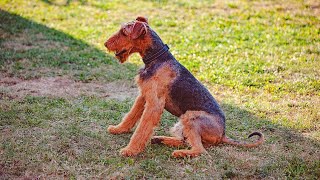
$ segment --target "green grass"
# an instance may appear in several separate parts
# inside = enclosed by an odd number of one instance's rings
[[[266,137],[266,142],[258,148],[248,149],[229,146],[216,146],[208,149],[209,154],[196,158],[175,159],[170,156],[174,148],[157,145],[148,145],[145,151],[137,157],[125,158],[119,156],[119,150],[129,142],[131,134],[115,136],[106,133],[106,127],[111,124],[117,124],[132,105],[134,97],[123,101],[95,96],[84,95],[76,97],[41,97],[34,95],[18,98],[9,93],[8,84],[0,83],[0,179],[25,178],[29,177],[81,179],[104,178],[180,178],[195,179],[202,178],[271,179],[318,179],[320,175],[320,113],[320,25],[319,3],[313,0],[309,1],[168,1],[102,1],[86,0],[78,1],[50,0],[37,1],[5,0],[0,2],[0,78],[17,78],[24,81],[63,76],[82,83],[97,83],[132,82],[138,69],[143,64],[137,55],[132,56],[127,63],[120,65],[112,56],[105,52],[103,44],[107,37],[119,29],[121,23],[129,21],[139,15],[148,16],[150,24],[170,47],[171,51],[179,61],[189,69],[198,79],[204,83],[220,103],[227,116],[227,135],[233,138],[244,140],[249,133],[256,130],[263,132]],[[162,117],[161,125],[156,130],[156,134],[167,134],[168,130],[178,119],[166,112]]]

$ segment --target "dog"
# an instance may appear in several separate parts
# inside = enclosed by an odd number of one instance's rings
[[[128,133],[135,125],[140,119],[140,121],[128,144],[125,148],[121,149],[120,154],[124,156],[134,156],[142,152],[151,138],[151,144],[163,144],[174,147],[183,146],[187,144],[191,146],[192,149],[176,150],[171,154],[175,157],[182,157],[189,156],[194,157],[206,152],[205,147],[208,145],[216,145],[222,143],[246,147],[255,147],[263,143],[264,139],[263,134],[259,132],[253,132],[248,137],[259,136],[258,140],[253,143],[240,142],[227,137],[225,134],[225,116],[218,103],[205,87],[182,65],[178,62],[170,52],[168,47],[160,38],[155,31],[150,28],[147,17],[138,17],[133,21],[122,25],[119,31],[110,37],[104,44],[107,49],[115,53],[115,57],[123,64],[132,53],[139,53],[144,63],[144,68],[140,69],[136,79],[140,92],[128,114],[124,117],[121,123],[115,126],[111,124],[106,131],[112,134]],[[165,109],[179,118],[179,122],[171,129],[172,137],[162,136],[156,136],[152,137],[154,128],[158,125],[162,114]]]

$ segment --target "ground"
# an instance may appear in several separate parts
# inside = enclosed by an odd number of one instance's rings
[[[302,1],[295,0],[265,1],[132,1],[60,0],[5,0],[0,3],[0,179],[43,178],[47,179],[140,178],[149,178],[196,179],[203,178],[218,179],[222,178],[239,179],[319,179],[320,175],[320,76],[320,3],[314,0]],[[119,64],[113,56],[104,50],[103,44],[107,37],[119,29],[121,23],[133,20],[138,15],[147,16],[151,25],[169,46],[172,53],[184,65],[207,87],[221,105],[226,115],[226,132],[228,136],[240,140],[246,140],[247,135],[256,130],[265,134],[266,142],[257,148],[249,149],[223,145],[207,148],[208,154],[195,158],[174,159],[170,156],[175,148],[149,144],[144,152],[136,157],[126,158],[119,156],[119,150],[129,142],[131,134],[111,135],[106,132],[106,127],[111,124],[117,124],[132,105],[138,91],[133,79],[142,63],[136,54],[124,64]],[[178,119],[165,111],[160,125],[154,132],[158,135],[165,135]]]

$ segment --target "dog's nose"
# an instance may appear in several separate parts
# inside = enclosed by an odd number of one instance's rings
[[[107,40],[104,44],[105,47],[108,48],[107,45]]]

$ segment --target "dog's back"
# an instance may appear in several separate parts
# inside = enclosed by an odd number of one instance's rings
[[[177,76],[172,85],[170,89],[170,97],[175,105],[180,109],[181,114],[177,114],[178,117],[183,114],[187,111],[204,111],[211,114],[218,116],[224,120],[224,114],[218,104],[214,98],[210,93],[191,73],[183,66],[175,60],[169,63],[172,63],[177,73]]]
[[[219,105],[211,94],[187,69],[176,60],[172,54],[168,51],[157,59],[157,63],[154,63],[141,69],[139,74],[140,78],[145,80],[153,76],[159,68],[160,70],[162,66],[169,66],[171,70],[175,72],[176,76],[169,88],[169,94],[165,108],[169,112],[178,117],[179,117],[187,111],[203,111],[208,113],[219,117],[224,122],[225,118],[224,114]]]

